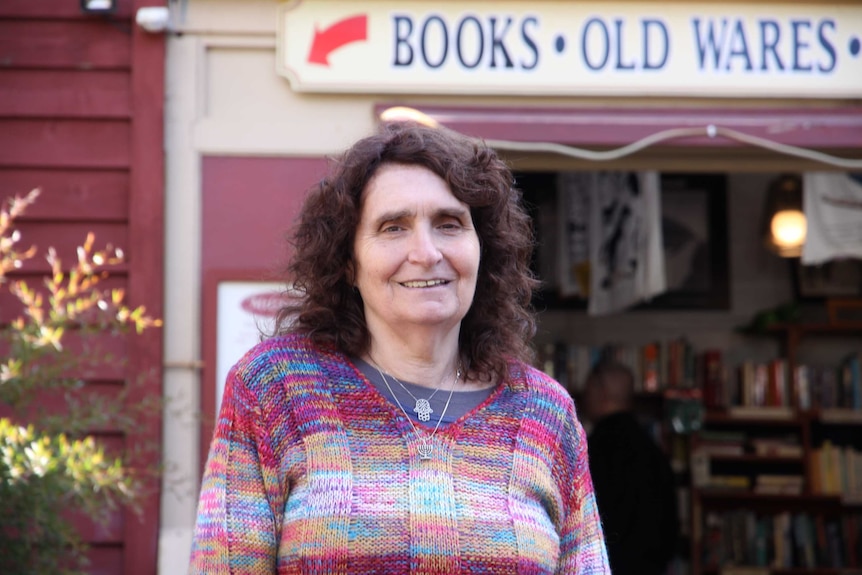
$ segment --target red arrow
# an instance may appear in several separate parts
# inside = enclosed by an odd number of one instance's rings
[[[340,20],[322,31],[316,28],[310,52],[308,58],[309,63],[318,64],[329,66],[328,57],[331,52],[351,42],[367,40],[367,15],[357,15]]]

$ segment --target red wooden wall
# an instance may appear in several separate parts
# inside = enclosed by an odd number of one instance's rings
[[[75,247],[81,244],[89,230],[95,233],[97,247],[109,243],[123,249],[126,260],[110,281],[111,287],[125,287],[130,306],[145,305],[150,314],[161,318],[163,302],[163,116],[165,37],[142,32],[134,23],[135,10],[142,5],[165,5],[157,0],[119,0],[118,11],[107,17],[81,14],[79,0],[1,0],[0,5],[0,199],[27,192],[34,187],[42,188],[42,195],[21,221],[22,245],[37,245],[41,252],[53,245],[65,262],[74,262]],[[159,482],[154,476],[146,482],[140,516],[128,511],[118,512],[104,528],[80,521],[82,533],[91,544],[92,574],[152,574],[156,572],[159,510]],[[98,373],[90,384],[96,392],[114,394],[132,381],[130,403],[139,403],[146,397],[161,397],[162,334],[158,328],[110,345],[125,361],[125,367]],[[161,420],[157,410],[151,410],[134,435],[126,436],[113,429],[98,432],[108,447],[136,452],[145,445],[144,455],[134,455],[133,464],[152,471],[160,464]],[[38,257],[27,263],[18,276],[37,280],[48,268],[44,258]],[[13,300],[0,298],[0,321],[6,322],[17,313]]]

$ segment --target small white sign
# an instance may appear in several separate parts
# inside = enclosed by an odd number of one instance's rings
[[[277,312],[286,302],[287,297],[284,284],[272,282],[255,282],[223,281],[218,284],[217,293],[216,406],[216,417],[219,412],[226,379],[230,369],[248,350],[261,341],[263,335],[271,333]]]
[[[808,4],[697,2],[684,3],[521,1],[508,0],[438,1],[369,0],[362,2],[339,0],[304,0],[284,4],[279,11],[278,69],[298,92],[439,93],[514,95],[665,95],[763,97],[862,97],[862,5],[812,3]]]

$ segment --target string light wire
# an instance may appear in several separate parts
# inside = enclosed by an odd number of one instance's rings
[[[777,142],[731,129],[713,125],[702,127],[680,128],[669,129],[654,133],[627,145],[612,150],[600,151],[589,150],[550,142],[520,142],[504,140],[484,140],[485,144],[498,150],[554,153],[564,156],[600,162],[620,159],[662,142],[675,139],[695,136],[722,137],[782,154],[793,156],[849,170],[862,170],[862,159],[851,159],[839,157],[817,151]]]
[[[680,138],[706,136],[710,138],[720,137],[783,154],[833,166],[848,170],[862,170],[862,159],[844,158],[805,148],[781,143],[728,128],[710,124],[706,126],[667,129],[649,135],[634,142],[612,150],[596,151],[550,142],[526,142],[491,139],[481,139],[487,146],[500,150],[520,152],[536,152],[551,153],[574,158],[599,162],[617,160],[663,142]],[[398,106],[383,111],[379,116],[382,121],[414,121],[432,127],[443,127],[439,122],[427,114],[413,108]]]

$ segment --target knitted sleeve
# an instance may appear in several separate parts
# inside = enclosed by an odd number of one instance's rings
[[[563,474],[569,476],[563,478],[562,484],[568,486],[560,543],[560,561],[557,571],[558,575],[611,575],[610,567],[592,481],[589,469],[588,452],[586,433],[576,417],[572,406],[565,428],[565,435],[559,445]]]
[[[189,573],[215,575],[238,573],[257,574],[272,574],[276,572],[276,560],[284,496],[280,493],[271,445],[258,400],[240,376],[241,369],[235,366],[228,376],[219,417],[203,476]]]

